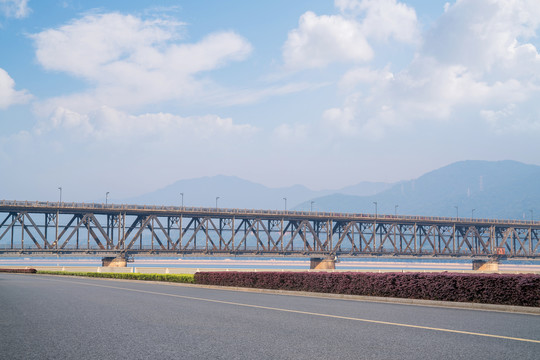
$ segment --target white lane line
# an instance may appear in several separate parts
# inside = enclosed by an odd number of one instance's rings
[[[238,306],[243,307],[260,309],[299,314],[338,319],[394,326],[419,329],[442,332],[494,338],[526,342],[536,343],[540,344],[540,340],[512,337],[482,333],[440,328],[390,322],[335,315],[319,313],[271,307],[212,299],[195,297],[151,291],[106,285],[67,280],[52,279],[43,277],[43,278],[50,281],[67,282],[82,285],[87,285],[106,288],[164,296],[200,301]]]

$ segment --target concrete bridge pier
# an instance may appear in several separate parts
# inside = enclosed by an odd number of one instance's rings
[[[497,260],[473,260],[472,265],[472,270],[483,271],[499,271],[499,261]]]
[[[326,258],[311,258],[310,265],[310,269],[327,270],[331,269],[335,269],[336,258],[334,257],[328,257]]]
[[[127,261],[125,257],[119,256],[121,257],[106,257],[102,258],[102,267],[127,267]]]

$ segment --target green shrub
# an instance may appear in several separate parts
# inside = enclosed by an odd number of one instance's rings
[[[194,283],[194,275],[190,274],[156,274],[134,273],[113,273],[91,272],[78,272],[56,271],[38,271],[37,274],[56,275],[81,276],[87,277],[104,278],[124,279],[135,280],[158,281],[182,283]]]
[[[195,284],[301,291],[383,297],[390,297],[460,302],[490,303],[495,304],[540,307],[540,275],[524,274],[469,274],[443,273],[361,273],[299,272],[244,272],[223,271],[219,272],[199,272],[195,274]]]

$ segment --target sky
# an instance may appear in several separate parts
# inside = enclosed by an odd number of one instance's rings
[[[315,190],[335,189],[365,181],[392,182],[416,178],[427,172],[461,160],[514,160],[540,166],[540,0],[514,0],[402,1],[394,0],[152,1],[0,0],[0,200],[57,200],[61,186],[64,201],[85,201],[102,198],[107,191],[112,201],[150,192],[180,180],[221,174],[236,176],[274,188],[301,184]]]

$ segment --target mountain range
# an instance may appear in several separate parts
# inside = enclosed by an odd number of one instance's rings
[[[287,209],[293,209],[296,205],[313,198],[318,198],[335,193],[339,193],[354,196],[369,196],[390,188],[392,183],[362,182],[356,185],[337,190],[327,190],[315,191],[301,185],[278,188],[272,188],[233,176],[218,175],[211,177],[204,177],[178,181],[164,188],[132,198],[124,199],[125,203],[167,205],[182,205],[182,201],[185,206],[216,207],[216,197],[218,197],[217,206],[227,208],[264,209],[281,210],[285,208],[285,202],[287,202]]]
[[[371,196],[355,196],[336,194],[320,197],[301,204],[297,207],[306,210],[313,200],[317,205],[317,210],[360,213],[399,214],[432,216],[518,219],[531,219],[535,215],[540,216],[540,166],[528,165],[514,161],[461,161],[430,172],[414,180],[400,182],[388,189]]]
[[[425,174],[416,179],[394,183],[363,182],[356,185],[334,190],[313,191],[301,185],[279,188],[271,188],[232,176],[220,176],[198,178],[178,181],[162,189],[130,199],[125,199],[125,203],[176,205],[181,205],[183,199],[185,206],[215,207],[217,198],[217,206],[224,208],[284,209],[287,201],[287,209],[340,212],[419,215],[432,216],[521,219],[540,218],[540,166],[508,161],[465,161],[457,162]]]

